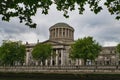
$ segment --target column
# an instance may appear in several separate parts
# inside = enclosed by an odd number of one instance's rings
[[[68,38],[70,38],[69,28],[68,31]]]
[[[58,50],[56,50],[56,66],[58,66]]]
[[[63,38],[65,36],[64,29],[65,28],[61,28],[63,29],[62,35],[63,33]]]
[[[29,52],[26,52],[26,65],[29,65]]]
[[[45,60],[45,65],[48,66],[48,60]]]
[[[54,30],[54,36],[55,34],[54,39],[56,36],[56,27]]]
[[[61,36],[59,35],[60,33],[59,27],[58,29],[58,38]]]
[[[51,40],[53,37],[53,30],[51,30]]]
[[[58,38],[58,28],[56,28],[56,38]]]
[[[56,27],[55,29],[55,35],[54,33],[56,39]]]
[[[66,36],[68,39],[68,29],[66,29]]]
[[[72,36],[71,33],[71,29],[70,31],[70,40]]]
[[[52,56],[51,55],[50,63],[51,67],[53,63],[52,64],[53,60]],[[52,54],[52,53],[51,52],[51,54]]]
[[[65,39],[67,36],[67,29],[65,27]]]
[[[83,64],[82,63],[80,58],[79,61],[79,65]]]
[[[39,65],[38,61],[35,61],[35,65],[38,66]]]
[[[63,37],[63,28],[61,28],[62,32],[61,30],[61,37]]]
[[[73,34],[72,36],[72,30],[71,33],[71,40],[72,38]]]
[[[55,28],[55,34],[57,38],[57,28]]]
[[[62,54],[64,54],[62,49],[61,51],[61,65],[64,65],[64,55]]]
[[[55,29],[53,29],[53,36],[54,34],[53,38],[55,38]]]
[[[41,60],[40,65],[43,66],[43,62]]]

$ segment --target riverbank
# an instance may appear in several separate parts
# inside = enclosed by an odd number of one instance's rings
[[[85,73],[89,74],[87,73],[92,74],[97,74],[95,73],[99,74],[103,73],[110,74],[120,74],[120,66],[115,67],[117,66],[76,66],[78,67],[74,66],[50,66],[52,67],[48,66],[0,66],[0,72],[4,72],[8,73],[6,72],[19,73],[61,73],[59,74],[64,73],[68,74],[67,73],[69,74],[70,73],[74,73],[87,74]]]
[[[76,74],[73,73],[69,74],[65,74],[61,73],[63,74],[58,73],[60,74],[54,73],[6,73],[2,72],[1,74],[0,72],[0,79],[3,80],[8,80],[6,79],[13,80],[120,80],[120,74],[78,74],[80,73]]]

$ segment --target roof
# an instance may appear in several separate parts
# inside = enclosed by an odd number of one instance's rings
[[[102,49],[114,50],[116,49],[116,46],[109,46],[105,47],[102,47]]]
[[[50,29],[58,27],[65,27],[70,28],[74,30],[73,27],[72,27],[66,23],[62,22],[58,23],[56,23],[56,24],[50,27]]]
[[[59,26],[67,27],[71,27],[66,23],[60,22],[62,23],[57,23],[54,25],[52,26],[61,27]]]

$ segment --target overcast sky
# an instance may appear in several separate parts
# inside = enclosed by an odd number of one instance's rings
[[[49,37],[49,28],[53,25],[57,23],[62,22],[66,23],[73,27],[75,29],[74,38],[75,40],[79,38],[82,38],[86,36],[93,36],[95,40],[101,44],[101,45],[106,46],[115,46],[119,41],[120,43],[120,21],[115,20],[115,17],[110,15],[107,10],[101,10],[103,11],[96,15],[94,13],[89,11],[90,10],[86,8],[86,12],[85,10],[84,15],[79,15],[77,10],[69,13],[70,17],[66,19],[66,18],[63,17],[63,13],[56,10],[55,7],[56,6],[51,6],[51,8],[48,15],[42,15],[40,10],[38,10],[37,14],[33,17],[33,21],[37,23],[37,27],[36,29],[30,28],[29,27],[24,25],[24,24],[19,23],[19,20],[16,18],[12,18],[10,22],[5,22],[1,20],[0,21],[0,45],[2,42],[2,40],[21,40],[25,43],[26,41],[30,43],[36,43],[39,38],[39,41],[44,41],[48,39]]]

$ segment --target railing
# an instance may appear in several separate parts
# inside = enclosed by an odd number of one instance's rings
[[[43,69],[69,69],[67,70],[72,69],[120,69],[120,66],[116,66],[112,65],[114,66],[110,65],[112,66],[0,66],[0,70],[2,68],[34,68],[38,69],[36,68]]]
[[[86,72],[107,72],[105,71],[110,72],[120,72],[120,66],[0,66],[0,72],[62,72],[60,71],[65,72],[81,72],[79,71]]]

